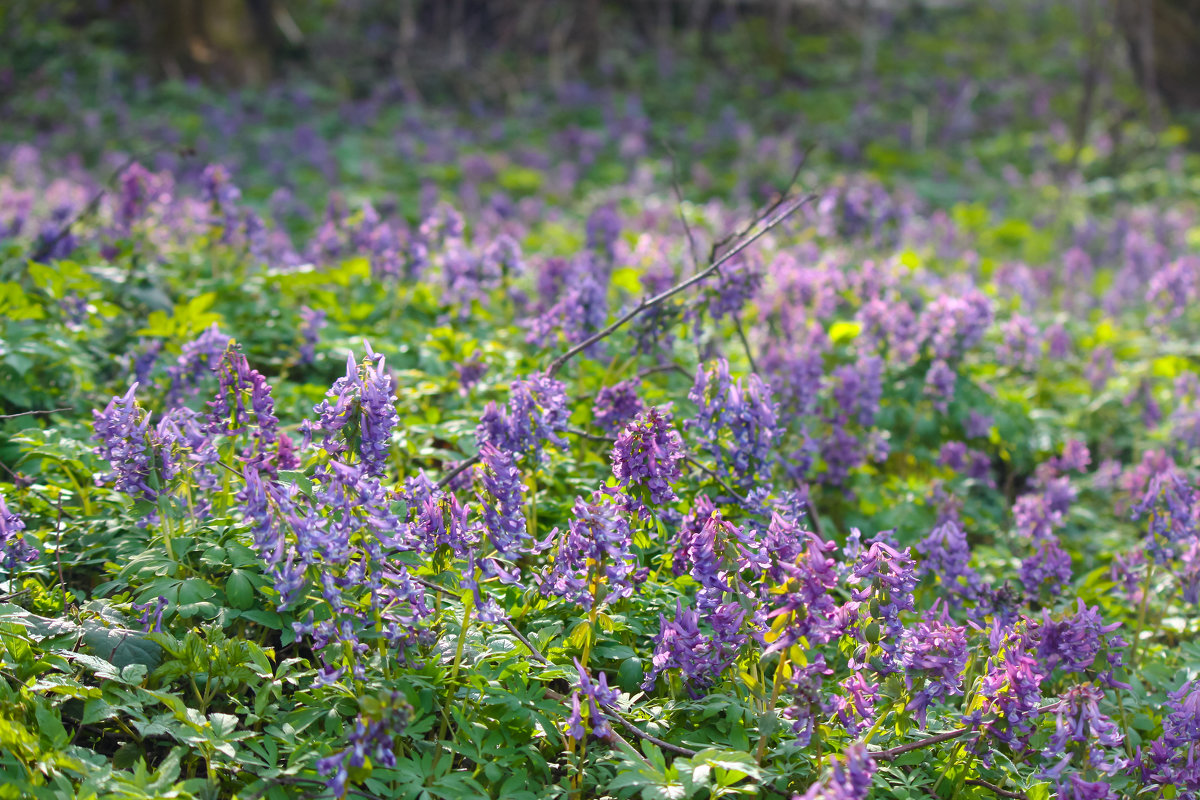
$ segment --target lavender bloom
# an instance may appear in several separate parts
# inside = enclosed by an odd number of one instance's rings
[[[958,358],[980,342],[993,320],[993,311],[991,302],[981,291],[973,290],[963,297],[944,295],[937,298],[922,311],[917,323],[917,339],[927,345],[935,359],[942,361]]]
[[[1081,672],[1090,668],[1101,651],[1108,650],[1107,661],[1110,668],[1119,667],[1121,659],[1117,649],[1126,645],[1120,637],[1109,635],[1120,627],[1120,623],[1103,624],[1098,608],[1088,608],[1083,600],[1079,598],[1076,613],[1064,615],[1060,620],[1052,620],[1049,610],[1044,610],[1042,621],[1029,625],[1029,639],[1035,645],[1038,658],[1049,672],[1060,667],[1069,672]]]
[[[1074,471],[1081,472],[1085,471],[1091,461],[1090,453],[1085,443],[1076,439],[1069,439],[1064,446],[1062,454],[1057,460],[1057,467],[1064,471]]]
[[[243,431],[248,420],[245,394],[250,394],[250,407],[255,419],[254,435],[258,451],[250,456],[256,461],[263,462],[269,459],[269,447],[278,440],[278,420],[274,413],[274,401],[271,395],[271,388],[260,373],[250,368],[244,354],[230,349],[218,366],[219,389],[215,399],[209,403],[210,409],[206,430],[210,434],[235,435]]]
[[[1155,474],[1151,479],[1141,502],[1133,508],[1134,519],[1148,517],[1146,544],[1147,551],[1161,562],[1176,557],[1182,542],[1189,542],[1198,535],[1197,518],[1197,493],[1175,469],[1166,469]]]
[[[575,664],[579,680],[579,689],[573,693],[572,704],[572,714],[569,720],[568,733],[581,742],[587,735],[582,721],[580,704],[582,700],[587,700],[589,713],[587,722],[590,727],[592,735],[601,740],[607,741],[613,739],[613,731],[600,708],[615,704],[619,697],[619,693],[608,686],[606,674],[601,672],[597,681],[593,682],[584,668],[576,658]]]
[[[37,549],[26,542],[22,533],[26,526],[19,516],[11,511],[6,504],[3,495],[0,495],[0,565],[9,573],[9,578],[20,563],[29,562],[35,560],[39,554]]]
[[[327,313],[323,310],[316,310],[301,305],[300,314],[302,325],[300,330],[302,343],[299,351],[300,355],[299,364],[306,365],[314,363],[316,356],[316,347],[320,340],[321,330],[325,327]]]
[[[177,407],[183,404],[187,396],[195,393],[198,386],[205,377],[213,372],[231,341],[230,337],[221,333],[214,322],[211,327],[202,332],[195,340],[184,345],[181,354],[173,365],[168,366],[166,371],[170,384],[166,400],[168,407]]]
[[[614,207],[610,203],[599,207],[590,214],[586,222],[586,240],[588,248],[602,257],[604,263],[611,265],[615,257],[615,246],[621,231],[621,223]]]
[[[1119,757],[1109,764],[1102,747],[1119,747],[1125,740],[1114,722],[1100,711],[1098,703],[1104,699],[1104,691],[1092,683],[1083,683],[1068,688],[1062,703],[1056,711],[1055,730],[1042,753],[1047,760],[1058,759],[1058,764],[1046,770],[1047,775],[1059,775],[1071,757],[1068,753],[1069,745],[1076,744],[1087,750],[1087,763],[1094,768],[1106,771],[1114,771],[1124,763],[1124,759]]]
[[[734,382],[729,375],[728,364],[723,358],[708,369],[698,368],[695,383],[688,398],[698,406],[698,415],[685,424],[697,430],[699,440],[713,456],[719,469],[736,487],[747,489],[765,478],[774,460],[773,446],[777,436],[777,411],[769,390],[756,375],[750,375],[744,387],[741,380]]]
[[[545,441],[564,448],[567,442],[560,435],[566,428],[569,412],[566,407],[565,384],[540,373],[536,373],[527,379],[515,381],[511,386],[511,394],[506,410],[502,411],[490,402],[487,407],[476,430],[478,445],[490,444],[496,448],[517,457],[528,455],[538,457]]]
[[[1200,682],[1192,680],[1170,694],[1166,707],[1168,711],[1162,722],[1162,735],[1150,745],[1149,751],[1142,757],[1141,772],[1147,783],[1164,787],[1173,785],[1183,798],[1200,796],[1200,740]]]
[[[1027,494],[1019,497],[1013,508],[1013,513],[1017,534],[1036,542],[1052,538],[1056,529],[1063,524],[1063,512],[1050,507],[1046,496],[1041,494]]]
[[[644,487],[649,496],[649,503],[656,506],[677,499],[669,484],[680,478],[679,461],[683,458],[681,437],[673,427],[669,410],[663,407],[650,409],[640,414],[626,426],[615,442],[611,455],[614,476],[625,493],[631,493],[633,487]]]
[[[962,675],[968,658],[966,628],[948,624],[944,606],[941,607],[941,615],[937,616],[939,606],[936,602],[928,617],[905,631],[900,650],[899,663],[904,667],[906,684],[911,691],[916,684],[920,687],[908,705],[908,709],[913,711],[920,727],[925,727],[927,709],[932,702],[950,695],[962,694]]]
[[[933,400],[934,407],[942,412],[946,411],[955,394],[957,375],[947,362],[939,359],[933,362],[926,375],[925,384],[925,394]]]
[[[876,716],[876,705],[878,701],[880,684],[867,682],[862,673],[857,671],[839,683],[839,690],[832,698],[832,708],[840,722],[850,736],[855,737],[874,723]]]
[[[1087,781],[1076,774],[1070,774],[1065,782],[1060,782],[1057,787],[1057,799],[1062,800],[1118,800],[1119,796],[1110,784],[1102,782],[1095,782]]]
[[[529,322],[530,332],[526,338],[528,342],[545,347],[557,339],[557,334],[560,330],[566,343],[576,344],[583,341],[603,327],[608,316],[607,291],[597,280],[593,269],[581,269],[561,297],[541,315],[532,318]],[[594,357],[599,353],[600,343],[589,347],[586,354]]]
[[[135,353],[133,367],[134,381],[140,384],[148,383],[151,372],[156,363],[163,346],[162,340],[141,340]]]
[[[131,604],[132,611],[142,613],[138,620],[143,627],[143,632],[161,632],[163,614],[168,605],[167,597],[159,596],[155,602],[149,602],[142,604]]]
[[[934,576],[939,584],[949,593],[949,601],[958,604],[978,597],[982,582],[980,576],[969,565],[971,554],[965,531],[957,520],[951,519],[934,528],[926,538],[915,547],[924,557],[921,566],[921,573],[926,576]]]
[[[1000,364],[1028,371],[1032,371],[1036,366],[1039,359],[1042,347],[1041,335],[1033,321],[1017,313],[1001,326],[1000,332],[1002,339],[996,350],[996,359]]]
[[[521,483],[520,471],[509,454],[485,442],[480,449],[483,492],[477,494],[484,511],[484,528],[496,551],[506,558],[515,558],[518,554],[518,547],[529,537],[523,510],[523,493],[526,487]]]
[[[713,684],[734,661],[740,648],[748,639],[741,631],[745,613],[737,603],[731,603],[718,607],[709,617],[714,633],[707,637],[699,628],[699,613],[690,609],[685,609],[679,600],[673,622],[660,613],[660,631],[655,640],[655,649],[650,670],[643,681],[642,688],[646,691],[652,690],[659,674],[668,670],[679,669],[682,682],[694,696],[701,690]]]
[[[1041,541],[1037,552],[1023,561],[1020,570],[1020,578],[1025,587],[1027,597],[1034,600],[1039,596],[1044,585],[1048,583],[1048,590],[1052,596],[1069,583],[1072,576],[1071,558],[1060,546],[1056,537],[1052,536]]]
[[[785,616],[786,624],[780,631],[778,637],[765,648],[764,654],[785,650],[803,639],[812,647],[824,644],[843,633],[848,621],[831,594],[839,584],[834,559],[828,557],[837,547],[836,543],[824,541],[814,533],[805,532],[806,546],[801,555],[788,562],[776,561],[776,568],[787,578],[782,587],[785,591],[767,616],[767,620]]]
[[[755,296],[762,284],[764,276],[761,270],[756,268],[743,255],[739,254],[723,264],[717,272],[718,280],[717,285],[706,292],[708,313],[717,323],[727,316],[737,316],[748,301]]]
[[[993,421],[992,416],[980,414],[977,410],[972,409],[969,414],[966,422],[964,431],[967,438],[985,438],[989,436]]]
[[[346,450],[346,443],[334,437],[351,425],[350,433],[357,433],[358,454],[369,475],[381,478],[386,472],[389,453],[391,431],[400,421],[393,402],[394,391],[391,377],[386,368],[383,356],[373,353],[368,345],[366,358],[360,368],[351,354],[347,356],[346,375],[336,381],[326,395],[326,399],[314,408],[319,420],[316,427],[325,433],[322,447],[332,455],[340,455]]]
[[[837,419],[843,421],[853,417],[860,426],[867,427],[872,426],[878,413],[883,391],[883,360],[876,356],[862,356],[855,365],[844,365],[834,369],[832,396],[837,412]]]
[[[396,763],[394,738],[404,733],[412,717],[412,709],[400,692],[394,692],[379,704],[378,715],[360,714],[350,735],[347,748],[317,761],[317,772],[326,778],[328,792],[337,797],[345,796],[350,775],[350,770],[364,767],[369,756],[373,764],[383,767],[394,767]]]
[[[108,460],[114,471],[98,478],[99,483],[114,482],[116,489],[136,498],[154,500],[158,494],[149,484],[154,467],[154,453],[149,439],[150,429],[148,417],[137,403],[134,394],[138,386],[135,382],[124,396],[113,398],[103,411],[93,411],[95,435],[91,438],[100,442],[94,452]]]
[[[633,380],[618,382],[612,386],[604,386],[599,390],[593,409],[593,420],[599,428],[611,432],[622,429],[626,423],[645,410],[645,405],[637,393],[637,388]]]
[[[605,502],[604,492],[596,491],[589,502],[577,497],[567,533],[559,536],[559,545],[551,567],[539,582],[547,593],[566,598],[588,611],[600,599],[614,600],[632,595],[634,582],[648,570],[638,569],[637,558],[632,549],[632,532],[620,506],[613,502]]]
[[[999,624],[994,624],[991,641],[993,654],[988,661],[977,694],[984,702],[979,714],[989,715],[990,719],[982,725],[983,730],[998,740],[1018,750],[1025,749],[1037,725],[1042,697],[1041,684],[1047,672],[1037,659],[1025,650],[1026,638],[1023,630],[1015,629],[1002,637]]]
[[[865,800],[869,796],[876,765],[865,745],[860,743],[856,743],[847,747],[840,759],[831,756],[832,773],[827,779],[810,787],[804,795],[793,795],[793,800]]]
[[[457,363],[453,364],[459,380],[459,394],[465,397],[469,394],[470,390],[488,371],[489,366],[476,359],[465,363]]]
[[[900,551],[881,541],[874,541],[867,550],[859,554],[853,570],[847,582],[852,586],[862,587],[850,591],[854,602],[876,601],[879,610],[872,609],[872,615],[879,623],[884,632],[877,645],[883,651],[876,669],[883,675],[897,670],[896,652],[905,629],[899,617],[903,610],[914,610],[913,591],[918,581],[909,548]]]
[[[819,713],[828,713],[833,710],[833,704],[828,700],[823,699],[821,690],[825,676],[832,674],[832,670],[827,667],[823,654],[819,654],[807,664],[796,668],[788,681],[788,688],[793,698],[793,703],[782,713],[785,718],[793,720],[793,730],[797,737],[796,743],[803,748],[811,742],[815,715]]]

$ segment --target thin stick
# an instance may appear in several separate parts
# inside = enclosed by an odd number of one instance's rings
[[[678,364],[672,362],[669,364],[662,364],[642,370],[638,374],[639,379],[655,374],[665,372],[676,372],[690,379],[694,378],[693,374]]]
[[[985,788],[999,796],[1016,800],[1027,800],[1027,796],[1023,793],[1008,791],[983,779],[967,778],[965,784],[978,786]]]
[[[62,226],[51,239],[42,243],[30,254],[29,261],[40,261],[49,255],[62,239],[66,237],[72,227],[96,210],[104,196],[109,192],[112,182],[137,160],[138,156],[134,155],[128,158],[120,167],[115,170],[93,195],[87,204],[71,219]]]
[[[726,253],[703,270],[655,296],[644,299],[631,310],[603,329],[575,345],[552,361],[545,372],[548,377],[553,377],[570,360],[596,343],[608,337],[639,315],[697,284],[716,272],[720,267],[768,233],[804,205],[815,198],[810,195],[799,199],[779,214],[761,223],[761,228],[735,245]]]
[[[41,410],[33,410],[10,414],[0,415],[0,420],[4,420],[13,419],[26,416],[43,415],[47,415],[59,412],[72,411],[75,409],[68,407],[62,407],[53,409]]]
[[[452,471],[442,478],[436,484],[438,488],[443,488],[465,471],[480,462],[481,458],[478,454],[459,463]]]
[[[713,470],[704,465],[689,455],[684,455],[684,460],[691,465],[701,470],[722,487],[732,498],[740,501],[744,501],[743,497],[733,489]]]
[[[57,511],[55,527],[56,537],[56,543],[55,552],[57,569],[62,597],[62,604],[60,613],[65,615],[67,602],[67,592],[61,560],[62,532],[62,496],[61,493],[57,499]]]
[[[870,754],[875,761],[890,761],[907,752],[931,746],[958,738],[974,730],[972,727],[963,727],[932,736],[927,738]]]

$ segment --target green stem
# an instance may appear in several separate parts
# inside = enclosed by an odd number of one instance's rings
[[[451,694],[449,699],[452,700],[463,655],[466,635],[469,628],[473,607],[473,597],[472,593],[467,593],[464,602],[464,608],[462,620],[449,680]],[[436,767],[443,751],[441,744],[446,735],[448,727],[448,714],[444,708],[437,738],[438,748],[435,752],[431,772],[436,774]]]
[[[1137,666],[1141,648],[1142,635],[1147,615],[1151,584],[1155,563],[1151,560],[1147,569],[1146,577],[1142,589],[1143,596],[1140,607],[1137,627],[1135,633],[1129,668],[1131,673],[1135,671]]]
[[[764,715],[764,721],[767,714],[773,714],[785,679],[785,675],[788,665],[788,653],[785,649],[781,654],[779,663],[776,669],[773,680],[773,688],[770,700]],[[760,736],[756,752],[756,763],[761,765],[768,741],[773,730],[771,731],[760,731]]]

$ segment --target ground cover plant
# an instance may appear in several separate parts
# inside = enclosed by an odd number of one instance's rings
[[[457,108],[400,106],[391,94],[322,108],[310,86],[227,100],[198,87],[119,88],[100,98],[66,81],[40,99],[71,107],[99,138],[125,113],[142,125],[137,145],[89,147],[78,126],[43,127],[29,97],[7,102],[27,121],[0,150],[0,798],[414,797],[1186,798],[1200,796],[1200,495],[1196,486],[1200,427],[1200,222],[1184,125],[1145,126],[1115,106],[1075,141],[1065,121],[1077,107],[1051,4],[1032,4],[1042,16],[1014,17],[1011,37],[1045,42],[1036,76],[990,65],[977,16],[947,16],[969,76],[956,90],[919,59],[946,60],[917,28],[881,49],[887,86],[929,99],[921,135],[903,102],[870,102],[848,118],[820,122],[816,150],[722,83],[682,56],[684,80],[715,83],[705,122],[687,148],[652,124],[671,113],[669,87],[624,91],[569,86],[482,131]],[[838,78],[859,55],[829,53],[813,91],[854,107]],[[158,101],[178,103],[173,123],[148,113]],[[1114,77],[1113,104],[1130,88]]]

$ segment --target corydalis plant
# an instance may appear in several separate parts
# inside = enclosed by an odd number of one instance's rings
[[[640,495],[656,507],[677,498],[670,484],[680,478],[679,462],[683,459],[681,436],[673,427],[669,408],[656,407],[641,413],[625,427],[615,442],[611,455],[613,473],[621,489],[632,496]],[[645,509],[645,501],[636,504]]]
[[[316,407],[317,423],[305,420],[304,427],[307,437],[319,432],[323,434],[321,448],[332,457],[343,458],[354,451],[369,476],[380,478],[387,472],[391,432],[400,421],[394,405],[394,388],[391,376],[386,369],[384,357],[373,352],[367,344],[367,356],[360,365],[354,359],[353,354],[347,355],[346,375],[337,380],[327,394],[327,399]]]
[[[736,487],[746,489],[767,480],[775,458],[773,447],[778,437],[776,408],[769,390],[757,375],[750,375],[744,382],[730,378],[728,361],[722,359],[707,368],[699,367],[689,399],[698,406],[697,416],[686,422],[687,427],[696,432],[698,441],[714,459],[722,476]]]

